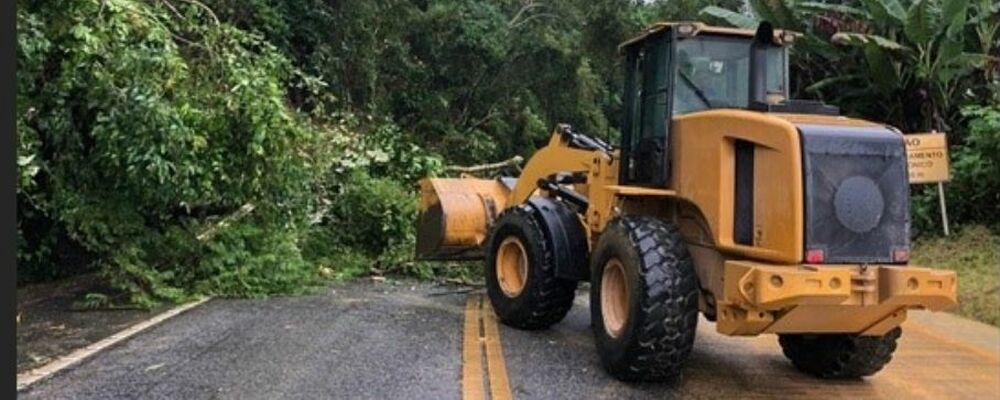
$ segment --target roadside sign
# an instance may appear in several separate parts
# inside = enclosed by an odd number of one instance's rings
[[[906,146],[909,175],[909,182],[913,184],[945,182],[950,180],[950,172],[946,136],[942,133],[918,133],[904,135]]]
[[[937,183],[939,202],[943,230],[946,237],[950,233],[944,187],[943,182],[950,181],[950,171],[946,135],[939,132],[922,133],[908,134],[904,136],[907,154],[909,178],[910,184]]]

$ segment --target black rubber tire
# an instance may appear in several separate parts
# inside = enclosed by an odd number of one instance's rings
[[[522,204],[504,212],[495,224],[486,243],[485,270],[487,293],[496,314],[502,323],[520,329],[532,330],[546,328],[562,320],[571,308],[577,285],[576,281],[558,278],[556,274],[555,257],[552,250],[552,241],[548,239],[542,230],[538,220],[529,204]],[[500,287],[495,266],[496,256],[500,243],[511,235],[518,236],[527,253],[528,267],[523,290],[515,297],[508,297]]]
[[[883,336],[862,336],[851,334],[779,334],[779,342],[785,355],[797,369],[821,378],[840,379],[858,378],[872,375],[879,371],[891,360],[892,354],[897,346],[897,340],[901,334],[901,328],[897,327]]]
[[[599,355],[605,369],[616,378],[627,381],[661,381],[673,379],[678,376],[693,347],[698,319],[698,289],[697,276],[687,248],[676,227],[666,222],[650,217],[624,217],[611,222],[601,235],[592,256],[591,295],[590,299],[592,326]],[[610,336],[605,328],[601,307],[601,286],[603,270],[612,257],[618,258],[624,268],[629,287],[628,317],[621,334],[616,338]]]

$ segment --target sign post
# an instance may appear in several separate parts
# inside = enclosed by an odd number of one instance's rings
[[[910,184],[937,183],[940,209],[942,218],[943,230],[947,237],[950,233],[943,182],[950,181],[950,171],[946,135],[938,132],[929,133],[918,133],[905,135],[905,139],[908,163],[909,179]]]
[[[939,204],[941,212],[943,226],[943,230],[946,237],[950,235],[946,204],[944,190],[942,181],[937,183],[939,199]]]

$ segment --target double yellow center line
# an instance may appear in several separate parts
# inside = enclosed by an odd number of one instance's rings
[[[462,391],[464,400],[486,399],[487,387],[490,400],[510,400],[512,397],[501,346],[497,321],[489,302],[484,300],[480,293],[468,296],[465,311],[463,350],[463,362]],[[485,351],[485,355],[487,374],[485,383],[484,379],[483,356]]]

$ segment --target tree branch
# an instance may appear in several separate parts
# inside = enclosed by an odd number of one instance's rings
[[[246,203],[237,210],[203,231],[196,236],[197,241],[206,242],[212,239],[223,229],[235,222],[245,217],[254,211],[255,205],[251,203]]]
[[[474,173],[494,170],[511,166],[519,167],[523,161],[523,157],[519,156],[515,156],[511,158],[500,162],[470,166],[447,166],[443,169],[448,172]]]

